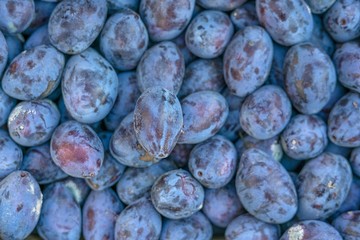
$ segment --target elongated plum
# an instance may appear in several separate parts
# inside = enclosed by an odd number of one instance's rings
[[[53,160],[63,171],[71,176],[81,178],[86,178],[93,177],[97,175],[103,162],[104,156],[104,150],[102,142],[94,131],[89,126],[73,121],[68,121],[63,123],[57,127],[51,139],[51,155]]]
[[[43,196],[38,184],[31,174],[25,171],[15,171],[9,175],[0,182],[0,194],[1,198],[0,205],[0,239],[8,239],[21,240],[26,238],[35,228],[38,222],[43,201]]]
[[[110,64],[97,52],[94,49],[90,48],[83,52],[83,53],[72,56],[67,62],[62,79],[62,94],[66,108],[74,119],[83,123],[94,123],[103,119],[109,113],[113,106],[118,92],[118,80],[116,72]]]
[[[319,112],[326,105],[335,89],[336,81],[336,72],[333,63],[328,55],[323,51],[310,43],[301,43],[290,48],[287,53],[284,62],[285,89],[294,107],[300,112],[306,114],[314,114]]]
[[[244,97],[251,93],[264,84],[270,72],[273,58],[273,44],[271,39],[267,32],[262,27],[256,26],[249,26],[241,31],[237,32],[228,45],[224,54],[224,75],[225,81],[231,93],[240,97]]]
[[[228,104],[225,98],[219,93],[212,91],[200,91],[189,95],[181,101],[181,105],[184,117],[184,126],[182,134],[180,135],[178,143],[182,143],[193,144],[199,143],[215,135],[221,128],[224,125],[229,113],[229,109]]]
[[[297,215],[298,218],[302,220],[319,219],[325,219],[334,213],[339,208],[349,192],[352,180],[352,174],[350,165],[346,159],[342,156],[326,152],[308,162],[307,162],[301,170],[297,178],[297,188],[299,200],[299,209]]]
[[[175,146],[180,135],[183,125],[183,116],[180,102],[174,94],[164,88],[154,87],[144,91],[137,101],[134,112],[134,128],[136,137],[141,145],[145,150],[148,153],[156,158],[166,158]]]
[[[274,160],[268,155],[262,151],[257,149],[249,149],[242,154],[240,161],[238,170],[235,181],[237,193],[243,206],[247,211],[258,219],[268,223],[273,223],[278,224],[287,222],[294,217],[298,208],[298,202],[296,190],[293,181],[283,166],[278,162]]]

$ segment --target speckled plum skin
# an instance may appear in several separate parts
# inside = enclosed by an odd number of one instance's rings
[[[116,160],[125,165],[131,167],[141,168],[150,166],[159,160],[157,159],[147,153],[140,144],[137,139],[135,134],[134,127],[134,116],[132,111],[121,122],[117,129],[115,130],[111,139],[109,149],[111,154]]]
[[[99,34],[105,22],[107,14],[107,4],[106,0],[81,0],[77,1],[67,0],[62,0],[54,9],[50,17],[48,26],[50,42],[59,50],[67,54],[77,54],[87,49],[94,41]]]
[[[21,149],[10,137],[8,133],[4,130],[0,130],[0,160],[1,158],[0,165],[0,180],[4,178],[12,172],[19,169],[21,166],[23,159],[23,153]]]
[[[104,156],[104,148],[102,142],[91,127],[71,120],[61,124],[55,130],[51,139],[51,156],[56,165],[60,167],[64,172],[71,176],[81,178],[89,178],[97,175],[103,162]]]
[[[137,78],[138,86],[141,92],[143,92],[148,88],[154,87],[156,86],[165,88],[175,94],[179,92],[183,79],[185,72],[185,63],[184,58],[180,50],[175,43],[169,41],[165,41],[157,44],[148,49],[144,54],[141,59],[137,67]]]
[[[196,145],[192,150],[189,157],[188,167],[190,172],[204,187],[211,188],[219,188],[224,186],[230,182],[234,175],[236,170],[237,158],[237,152],[233,143],[221,135],[217,135],[203,142]]]
[[[336,67],[338,79],[341,84],[347,88],[360,93],[360,43],[354,41],[350,41],[352,42],[347,42],[338,47],[335,52],[333,56],[333,60]]]
[[[130,204],[144,196],[151,188],[156,179],[168,171],[176,169],[175,164],[170,160],[164,159],[157,163],[145,168],[127,168],[123,175],[121,177],[116,186],[116,190],[118,195],[122,202],[126,204]]]
[[[334,213],[340,206],[345,199],[351,186],[352,178],[351,168],[347,160],[342,156],[326,152],[322,153],[322,154],[306,163],[299,173],[296,184],[299,200],[299,207],[297,216],[300,220],[321,219],[325,219]]]
[[[23,146],[34,146],[39,145],[44,143],[50,139],[55,129],[58,125],[60,121],[60,113],[56,105],[51,101],[47,99],[42,100],[26,101],[21,102],[17,105],[14,108],[10,114],[8,120],[8,130],[11,137],[15,142]]]
[[[134,114],[134,129],[137,140],[149,155],[159,159],[167,157],[175,146],[183,128],[183,115],[180,103],[176,96],[165,88],[154,87],[148,89],[141,94],[136,103]]]
[[[8,57],[9,51],[7,43],[5,38],[2,32],[0,30],[0,46],[3,46],[0,49],[0,77],[1,77],[4,70],[7,64]]]
[[[0,239],[8,239],[21,240],[26,238],[33,231],[37,224],[39,219],[41,207],[43,202],[43,196],[39,186],[35,179],[31,175],[31,174],[25,171],[14,171],[0,182],[0,194],[1,198],[0,205]]]
[[[40,236],[44,239],[80,239],[81,229],[81,209],[79,205],[75,200],[70,190],[61,182],[57,182],[47,186],[44,191],[44,198],[40,217],[39,222],[37,226],[37,231]]]
[[[335,68],[329,56],[324,52],[310,43],[301,43],[290,48],[287,53],[284,62],[284,71],[285,89],[294,107],[300,112],[306,114],[313,114],[317,113],[326,105],[329,100],[331,95],[334,91],[336,83],[336,73]]]
[[[298,202],[296,190],[293,181],[283,166],[278,162],[273,159],[263,151],[256,149],[249,149],[244,152],[241,157],[237,174],[235,180],[235,184],[237,193],[244,208],[251,214],[263,222],[278,224],[287,222],[294,217],[298,208]]]
[[[328,136],[331,141],[337,145],[345,147],[360,147],[360,93],[353,92],[349,92],[342,97],[334,106],[331,111],[328,118]]]
[[[359,177],[360,177],[360,147],[352,150],[351,155],[349,159],[349,161],[351,165],[353,172],[353,173]]]
[[[245,27],[250,26],[255,26],[260,25],[260,24],[257,17],[255,5],[255,2],[248,2],[233,10],[230,15],[230,18],[236,30],[243,30]]]
[[[284,90],[277,86],[273,85],[265,85],[248,96],[242,104],[240,112],[240,123],[243,130],[252,137],[262,140],[271,138],[279,134],[286,126],[290,120],[292,111],[290,101]]]
[[[27,149],[24,155],[24,158],[21,167],[22,170],[27,171],[32,174],[32,176],[36,179],[39,184],[48,184],[67,177],[68,175],[66,174],[52,161],[50,151],[50,146],[47,142],[45,144]]]
[[[156,211],[151,202],[148,196],[146,196],[132,203],[125,208],[116,219],[115,230],[115,240],[130,239],[159,239],[161,233],[162,223],[161,215]]]
[[[113,158],[109,152],[105,152],[104,159],[103,163],[98,173],[95,177],[85,179],[85,180],[90,187],[91,188],[96,191],[100,191],[108,188],[116,184],[119,180],[125,170],[125,166],[117,161],[115,158]]]
[[[92,191],[87,198],[86,202],[84,204],[82,212],[82,217],[83,221],[82,228],[83,235],[85,240],[89,240],[98,239],[107,240],[114,239],[114,231],[116,219],[117,217],[124,208],[124,206],[119,199],[114,191],[110,188],[100,191]]]
[[[67,62],[62,79],[62,94],[66,108],[74,119],[80,122],[90,124],[102,120],[109,113],[113,106],[118,93],[118,80],[116,72],[108,62],[98,53],[94,49],[90,48],[80,54],[72,56]]]
[[[222,228],[226,228],[233,219],[238,216],[244,212],[244,210],[237,195],[236,190],[234,184],[230,183],[225,186],[217,189],[205,189],[205,194],[204,205],[202,211],[207,217],[214,225]]]
[[[100,39],[100,49],[104,56],[111,64],[115,68],[122,71],[134,69],[147,48],[149,40],[146,28],[139,15],[135,12],[127,8],[122,8],[108,18],[102,31]]]
[[[11,97],[21,100],[31,100],[44,98],[50,95],[57,87],[60,83],[60,79],[65,63],[64,55],[58,51],[53,47],[49,45],[41,45],[23,52],[15,57],[15,58],[8,67],[4,74],[2,81],[2,88]]]
[[[280,135],[277,135],[271,138],[264,140],[260,140],[248,135],[244,137],[239,139],[235,144],[237,152],[238,152],[238,156],[241,156],[243,152],[247,150],[248,149],[255,148],[263,151],[266,153],[275,160],[278,161],[282,160],[283,154],[283,150],[281,146],[280,139]]]
[[[190,21],[194,10],[195,4],[195,0],[141,0],[140,2],[139,11],[140,15],[144,22],[146,26],[151,40],[155,42],[163,41],[172,39],[178,36],[186,27]]]
[[[295,239],[304,240],[341,240],[343,239],[339,233],[335,228],[328,224],[324,222],[316,220],[307,220],[309,221],[304,221],[296,223],[286,230],[286,232],[281,236],[280,240],[291,240]]]
[[[344,42],[355,39],[360,36],[360,12],[359,10],[360,6],[360,2],[357,0],[337,0],[332,6],[325,14],[323,18],[324,26],[327,31],[335,41],[340,42]]]
[[[219,57],[224,51],[232,36],[234,32],[234,27],[228,15],[220,11],[212,10],[205,10],[196,15],[192,20],[187,28],[185,38],[187,48],[195,55],[201,58],[209,59]]]
[[[213,234],[213,230],[211,224],[204,214],[200,212],[197,212],[190,216],[190,217],[177,220],[167,219],[163,221],[162,231],[161,233],[160,240],[170,240],[174,239],[183,240],[189,239],[194,240],[208,240],[212,239]]]
[[[223,66],[222,61],[219,57],[215,59],[199,59],[192,62],[186,67],[184,78],[179,92],[177,97],[181,98],[185,97],[195,92],[199,91],[203,91],[207,90],[219,92],[225,87],[225,84],[223,74]]]
[[[257,239],[278,240],[280,235],[280,228],[276,225],[267,223],[260,220],[254,217],[247,213],[248,214],[243,214],[239,216],[232,221],[230,223],[227,227],[225,231],[225,240],[240,240]],[[298,240],[303,240],[301,239],[295,239]]]
[[[204,199],[204,190],[200,183],[192,177],[188,171],[181,169],[169,171],[159,177],[155,182],[152,187],[151,192],[151,199],[153,204],[155,208],[161,215],[170,219],[180,219],[188,217],[197,212],[202,208]]]
[[[118,127],[121,122],[128,114],[134,110],[136,104],[136,100],[140,97],[141,93],[137,85],[136,72],[123,72],[118,74],[118,92],[117,97],[113,106],[111,110],[108,115],[104,118],[104,122],[107,130],[114,131]]]
[[[310,9],[304,0],[291,0],[287,1],[277,0],[256,0],[256,10],[259,21],[265,28],[275,42],[285,46],[290,46],[310,39],[313,29],[313,21]]]
[[[303,160],[316,157],[322,153],[326,147],[328,142],[327,133],[327,127],[325,122],[319,117],[315,115],[307,115],[299,114],[293,117],[292,117],[289,123],[281,134],[281,144],[284,151],[291,158],[299,160]]]
[[[305,0],[305,1],[308,5],[310,8],[312,13],[317,14],[321,14],[326,12],[336,1],[337,0]]]
[[[240,97],[244,97],[251,93],[264,84],[270,72],[273,56],[273,44],[271,38],[263,28],[258,26],[250,26],[236,33],[227,47],[223,57],[224,65],[224,75],[225,81],[231,93]]]
[[[224,125],[229,114],[229,109],[228,104],[225,98],[219,93],[212,91],[200,91],[189,95],[181,101],[181,105],[183,113],[184,123],[183,133],[179,137],[178,143],[185,144],[196,144],[201,142],[215,135],[221,128]]]
[[[219,0],[213,1],[215,0],[197,0],[197,4],[206,9],[213,9],[223,11],[230,11],[240,6],[248,0]]]
[[[10,34],[17,34],[22,32],[29,27],[32,21],[35,16],[35,5],[34,0],[25,0],[21,1],[15,0],[2,0],[0,3],[0,10],[1,14],[0,25],[0,29]]]
[[[337,229],[344,239],[345,240],[356,240],[360,238],[360,210],[356,210],[358,211],[352,211],[346,212],[337,217],[332,223],[333,226]]]

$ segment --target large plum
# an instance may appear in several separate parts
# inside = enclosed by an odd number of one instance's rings
[[[21,0],[23,1],[15,0],[2,0],[0,3],[0,10],[1,14],[0,23],[0,29],[10,34],[17,34],[22,32],[29,27],[32,21],[35,16],[35,5],[34,0]]]
[[[235,181],[237,193],[243,206],[247,211],[258,219],[268,223],[273,223],[278,224],[287,222],[294,217],[298,208],[298,202],[296,190],[293,181],[283,166],[278,162],[274,160],[268,155],[262,151],[257,149],[249,149],[244,152],[241,157],[238,170]]]

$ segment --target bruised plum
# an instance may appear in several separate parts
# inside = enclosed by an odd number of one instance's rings
[[[111,137],[109,149],[111,154],[116,160],[125,165],[131,167],[142,168],[150,166],[159,160],[148,154],[143,148],[138,141],[135,134],[134,127],[134,118],[133,111],[123,119],[118,127],[114,132],[112,137]]]
[[[290,48],[287,53],[284,62],[285,89],[294,107],[300,112],[306,114],[311,114],[318,113],[326,105],[335,89],[336,81],[336,73],[335,68],[329,56],[323,51],[310,43],[301,43]]]
[[[188,171],[181,169],[177,169],[165,173],[159,177],[153,185],[151,191],[151,196],[152,202],[157,211],[162,215],[170,219],[179,219],[189,217],[193,214],[197,212],[202,208],[204,199],[204,190],[200,183],[195,180]]]
[[[187,28],[185,38],[187,48],[195,55],[199,57],[208,59],[218,57],[223,53],[232,36],[234,32],[234,28],[232,23],[228,15],[220,11],[211,10],[207,10],[201,12],[197,15],[192,20]]]
[[[85,240],[91,240],[98,239],[107,240],[114,239],[114,231],[116,219],[117,217],[124,208],[124,206],[119,199],[114,191],[110,188],[104,190],[96,192],[97,191],[92,191],[87,198],[82,211],[82,216],[83,222],[82,227],[83,233]]]
[[[93,177],[97,175],[103,162],[104,156],[104,150],[102,142],[91,127],[71,120],[61,124],[55,130],[51,139],[51,155],[54,162],[66,173],[71,176],[81,178],[86,178]]]
[[[275,42],[285,46],[290,46],[310,39],[313,29],[313,19],[309,7],[304,0],[256,0],[256,10],[259,21],[265,28]]]
[[[360,147],[360,93],[353,92],[349,92],[343,96],[340,100],[338,100],[332,109],[329,115],[328,120],[328,136],[331,141],[337,145],[345,147]]]
[[[125,208],[116,219],[115,230],[115,240],[130,239],[159,239],[161,233],[162,221],[160,214],[156,211],[151,202],[148,195],[132,203]]]
[[[16,34],[22,32],[29,27],[32,21],[35,16],[35,5],[34,0],[0,0],[0,10],[1,14],[0,23],[0,29],[10,34]]]
[[[352,180],[351,168],[347,160],[342,156],[326,152],[306,163],[300,172],[297,178],[297,188],[299,200],[299,209],[297,215],[298,218],[302,220],[319,219],[325,219],[334,213],[339,208],[349,192]]]
[[[39,145],[44,143],[50,139],[55,129],[58,125],[60,121],[60,113],[58,109],[55,104],[51,101],[47,99],[42,100],[26,101],[21,102],[17,105],[14,108],[10,114],[8,120],[8,130],[10,135],[14,141],[23,146],[34,146]]]
[[[327,131],[326,123],[320,118],[315,115],[306,115],[298,114],[292,118],[287,126],[281,135],[281,141],[282,147],[286,154],[293,159],[302,160],[313,158],[319,155],[323,152],[326,147],[328,142]]]
[[[215,0],[217,1],[211,0],[197,0],[197,4],[206,9],[213,9],[223,11],[230,11],[240,6],[245,2],[248,0]]]
[[[192,62],[186,67],[185,74],[180,90],[178,94],[179,98],[187,97],[188,95],[198,91],[210,90],[219,92],[224,88],[225,84],[223,74],[223,66],[222,61],[219,57],[215,59],[202,59],[196,60]]]
[[[118,80],[116,72],[108,62],[97,52],[94,49],[90,48],[83,52],[83,53],[72,56],[67,62],[62,79],[62,94],[66,108],[74,119],[80,122],[90,124],[102,120],[110,111],[114,104],[118,91]]]
[[[135,168],[131,167],[126,169],[126,170],[120,179],[116,186],[116,190],[118,195],[122,202],[126,204],[130,204],[140,198],[144,196],[151,188],[156,179],[168,171],[176,169],[175,164],[170,160],[164,159],[157,163],[145,168]]]
[[[25,152],[23,162],[20,169],[27,171],[32,174],[32,176],[36,179],[39,184],[48,184],[67,177],[69,175],[65,174],[58,166],[57,167],[51,158],[50,149],[50,145],[51,144],[48,143],[30,148]]]
[[[148,154],[157,158],[166,158],[175,146],[183,128],[183,116],[180,103],[176,96],[165,88],[155,87],[146,90],[137,100],[134,112],[134,127],[136,138]]]
[[[237,160],[237,153],[235,147],[232,142],[228,140],[224,137],[220,135],[217,135],[203,142],[196,145],[192,150],[189,157],[189,161],[188,166],[191,173],[202,185],[208,188],[217,188],[222,187],[229,183],[233,177],[235,173]]]
[[[100,39],[100,49],[104,56],[112,65],[112,66],[118,70],[130,70],[135,68],[141,57],[147,48],[149,40],[148,39],[148,34],[144,24],[137,13],[127,8],[122,8],[108,19],[102,31]]]
[[[360,36],[360,1],[356,0],[337,0],[325,14],[323,18],[324,26],[327,31],[335,41],[340,42],[346,42],[354,39]]]
[[[233,183],[230,183],[225,186],[217,189],[205,189],[205,194],[204,205],[202,211],[214,225],[223,228],[227,227],[232,220],[239,215],[244,212],[244,210],[237,195],[235,187]]]
[[[10,96],[20,100],[31,100],[44,98],[50,95],[57,87],[60,83],[61,76],[65,63],[64,55],[58,51],[53,47],[49,45],[41,45],[21,53],[11,62],[6,71],[2,80],[2,86],[4,91]]]
[[[0,194],[1,198],[0,205],[0,238],[5,240],[6,239],[18,240],[25,239],[35,228],[38,222],[43,201],[43,196],[38,184],[31,174],[25,171],[15,171],[9,175],[0,182]]]
[[[358,211],[352,211],[346,212],[337,217],[332,223],[332,224],[339,232],[342,236],[343,236],[344,240],[356,240],[360,238],[360,210],[356,210]]]
[[[250,26],[236,33],[228,45],[224,54],[224,75],[225,81],[232,94],[236,95],[240,97],[244,97],[251,93],[264,84],[270,72],[273,56],[273,44],[270,37],[262,27],[256,26]]]
[[[286,232],[281,236],[280,240],[307,240],[341,240],[343,239],[337,230],[333,227],[327,223],[321,221],[315,220],[309,220],[307,221],[303,221],[296,223],[286,230]]]
[[[360,93],[360,43],[355,41],[347,42],[339,46],[336,50],[333,56],[334,66],[335,64],[337,72],[338,76],[338,79],[341,84],[347,88]]]
[[[273,223],[277,224],[284,223],[293,218],[296,213],[298,206],[297,193],[293,181],[283,166],[278,162],[273,159],[263,151],[256,149],[249,149],[244,152],[241,157],[238,170],[235,181],[237,193],[243,206],[247,211],[258,219],[268,223]]]
[[[179,92],[183,79],[185,72],[185,63],[184,58],[180,50],[175,43],[168,41],[157,44],[147,50],[142,57],[137,67],[137,78],[138,86],[141,92],[143,92],[148,88],[154,87],[156,86],[165,88],[175,94]]]
[[[227,227],[225,233],[225,240],[238,240],[259,239],[274,240],[278,240],[280,235],[279,227],[276,225],[267,223],[260,220],[254,217],[249,214],[242,214],[236,218],[232,221],[230,223]],[[295,240],[303,240],[301,239],[292,239]]]
[[[76,201],[72,193],[66,186],[63,182],[57,182],[47,186],[44,191],[44,199],[41,211],[39,222],[37,226],[37,231],[40,236],[44,239],[79,239],[81,232],[81,209],[79,205]]]
[[[119,81],[118,89],[118,93],[114,105],[108,115],[105,117],[104,122],[107,130],[114,131],[118,127],[121,122],[128,114],[134,110],[136,104],[136,100],[140,97],[141,93],[137,85],[136,72],[123,72],[118,74],[118,83]]]
[[[199,240],[208,240],[212,239],[213,233],[212,225],[203,213],[197,212],[189,217],[181,219],[176,220],[170,219],[166,219],[163,221],[162,232],[159,240],[168,240],[179,239],[186,240],[184,239]]]
[[[263,140],[271,138],[279,134],[286,126],[290,120],[291,114],[292,113],[291,104],[284,90],[277,86],[273,85],[265,85],[248,96],[242,104],[240,112],[240,123],[243,130],[252,137]]]
[[[229,113],[229,109],[228,104],[225,98],[219,93],[212,91],[200,91],[191,94],[186,97],[181,101],[181,105],[184,117],[184,126],[182,134],[180,136],[178,143],[182,143],[193,144],[199,143],[215,135],[221,128],[224,125]]]
[[[50,17],[48,26],[50,42],[59,50],[67,54],[77,54],[87,49],[94,41],[99,34],[105,22],[107,14],[107,4],[106,0],[80,0],[76,1],[70,0],[63,0],[54,9]]]
[[[176,37],[185,29],[189,22],[192,16],[194,10],[195,4],[195,0],[141,0],[139,10],[140,15],[144,22],[148,30],[151,40],[156,42],[166,40],[172,39]]]

